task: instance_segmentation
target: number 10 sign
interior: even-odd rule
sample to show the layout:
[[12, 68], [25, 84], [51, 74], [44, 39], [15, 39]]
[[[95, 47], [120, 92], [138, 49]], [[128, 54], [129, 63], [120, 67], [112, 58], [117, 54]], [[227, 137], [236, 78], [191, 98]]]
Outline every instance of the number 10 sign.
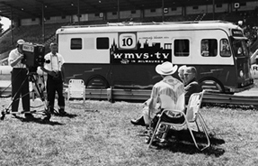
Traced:
[[136, 44], [137, 42], [136, 37], [136, 33], [120, 33], [119, 36], [119, 48], [122, 49], [132, 49], [136, 48]]

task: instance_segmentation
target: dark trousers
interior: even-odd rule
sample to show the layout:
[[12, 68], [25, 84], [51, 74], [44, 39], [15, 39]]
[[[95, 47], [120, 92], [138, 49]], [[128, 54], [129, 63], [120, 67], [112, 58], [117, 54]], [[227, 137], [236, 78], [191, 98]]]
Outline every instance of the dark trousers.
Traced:
[[27, 75], [27, 69], [21, 68], [13, 68], [12, 72], [11, 73], [12, 94], [13, 101], [12, 106], [12, 110], [13, 112], [17, 112], [18, 111], [19, 103], [20, 96], [22, 95], [22, 102], [23, 110], [26, 111], [30, 111], [30, 100], [29, 85], [29, 81]]
[[48, 106], [50, 109], [50, 111], [53, 111], [54, 109], [55, 95], [57, 91], [58, 97], [58, 105], [59, 107], [64, 109], [65, 105], [65, 99], [63, 95], [63, 83], [62, 79], [56, 79], [54, 78], [50, 75], [48, 75], [47, 80], [47, 92]]

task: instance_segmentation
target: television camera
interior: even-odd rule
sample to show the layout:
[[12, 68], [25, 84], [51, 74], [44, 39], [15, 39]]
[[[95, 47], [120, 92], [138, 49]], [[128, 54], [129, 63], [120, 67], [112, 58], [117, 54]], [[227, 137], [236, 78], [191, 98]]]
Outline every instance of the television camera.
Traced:
[[41, 44], [25, 43], [24, 43], [22, 47], [22, 49], [24, 56], [24, 60], [23, 58], [22, 63], [24, 63], [30, 71], [36, 71], [38, 66], [43, 66], [45, 61], [44, 59], [45, 51], [45, 46]]

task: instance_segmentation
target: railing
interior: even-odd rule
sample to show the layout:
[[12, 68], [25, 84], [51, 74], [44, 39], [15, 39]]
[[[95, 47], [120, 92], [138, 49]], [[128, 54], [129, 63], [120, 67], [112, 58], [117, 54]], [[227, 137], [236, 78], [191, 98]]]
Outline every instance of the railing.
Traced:
[[[146, 100], [150, 97], [151, 91], [152, 90], [133, 90], [113, 89], [110, 88], [106, 89], [86, 89], [86, 99], [91, 100], [107, 100], [112, 102], [117, 101], [125, 101], [138, 102], [142, 102]], [[203, 99], [203, 103], [220, 104], [242, 105], [244, 105], [251, 106], [249, 105], [257, 106], [258, 104], [258, 94], [255, 96], [233, 95], [229, 94], [225, 94], [210, 92], [205, 92]], [[10, 98], [11, 90], [11, 86], [6, 89], [4, 87], [0, 87], [0, 93], [1, 91], [0, 97], [4, 97], [9, 96]], [[64, 93], [65, 97], [67, 95], [64, 89]]]

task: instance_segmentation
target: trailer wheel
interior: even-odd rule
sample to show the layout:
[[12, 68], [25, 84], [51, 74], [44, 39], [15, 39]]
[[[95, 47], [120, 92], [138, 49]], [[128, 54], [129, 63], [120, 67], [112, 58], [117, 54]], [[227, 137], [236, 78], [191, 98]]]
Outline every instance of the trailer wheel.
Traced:
[[215, 92], [225, 93], [225, 89], [223, 85], [217, 80], [213, 78], [207, 78], [205, 79], [199, 81], [199, 82], [202, 88], [202, 89]]
[[99, 76], [94, 76], [88, 79], [86, 83], [86, 88], [91, 89], [105, 89], [109, 87], [108, 81], [102, 76], [97, 75]]

